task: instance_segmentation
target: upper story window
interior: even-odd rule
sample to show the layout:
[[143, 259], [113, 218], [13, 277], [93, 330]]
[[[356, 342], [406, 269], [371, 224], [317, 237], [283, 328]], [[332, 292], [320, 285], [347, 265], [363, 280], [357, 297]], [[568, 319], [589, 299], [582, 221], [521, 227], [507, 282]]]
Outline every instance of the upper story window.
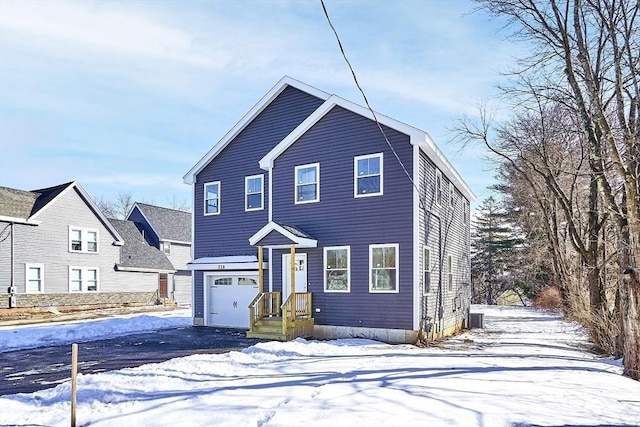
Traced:
[[317, 202], [319, 201], [320, 181], [319, 163], [295, 166], [295, 203], [299, 204]]
[[161, 243], [161, 248], [164, 253], [168, 255], [172, 254], [171, 253], [171, 242], [166, 241]]
[[442, 193], [442, 175], [440, 171], [441, 170], [436, 169], [436, 181], [435, 185], [436, 199], [436, 204], [440, 206], [442, 203], [443, 194]]
[[387, 293], [398, 293], [398, 244], [383, 244], [381, 245], [369, 245], [370, 271], [370, 292]]
[[350, 246], [344, 246], [342, 247], [328, 247], [324, 248], [324, 288], [325, 292], [350, 292]]
[[69, 252], [77, 252], [98, 253], [98, 231], [94, 229], [86, 229], [86, 228], [70, 226], [69, 229]]
[[455, 192], [454, 187], [452, 183], [449, 183], [449, 204], [452, 209], [455, 205]]
[[468, 214], [469, 208], [468, 203], [466, 199], [465, 199], [463, 203], [463, 224], [467, 224], [468, 222], [468, 218], [469, 212]]
[[430, 293], [431, 276], [431, 266], [430, 253], [430, 249], [424, 246], [423, 251], [423, 285], [424, 293]]
[[263, 175], [245, 176], [245, 211], [257, 210], [261, 210], [264, 208], [263, 203], [264, 186], [263, 181]]
[[27, 293], [39, 293], [44, 291], [44, 265], [40, 264], [25, 264], [25, 288]]
[[219, 180], [214, 182], [206, 183], [204, 185], [204, 215], [216, 215], [220, 213], [220, 196], [221, 184]]
[[377, 154], [358, 156], [354, 157], [354, 197], [363, 197], [374, 196], [383, 194], [383, 152]]
[[69, 292], [97, 292], [99, 283], [99, 270], [96, 268], [74, 267], [69, 267]]

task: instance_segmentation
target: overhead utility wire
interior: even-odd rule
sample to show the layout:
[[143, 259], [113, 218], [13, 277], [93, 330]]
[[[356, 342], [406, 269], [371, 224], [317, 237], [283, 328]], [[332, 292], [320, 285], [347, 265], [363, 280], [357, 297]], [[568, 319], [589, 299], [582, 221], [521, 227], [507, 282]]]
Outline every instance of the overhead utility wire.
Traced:
[[426, 208], [426, 204], [420, 192], [411, 175], [406, 168], [396, 151], [392, 145], [378, 120], [375, 112], [370, 105], [365, 93], [358, 81], [355, 71], [347, 57], [337, 31], [332, 23], [325, 5], [324, 0], [320, 0], [326, 19], [334, 34], [342, 55], [350, 70], [354, 80], [355, 84], [362, 95], [366, 105], [385, 140], [404, 172], [416, 191], [423, 209]]

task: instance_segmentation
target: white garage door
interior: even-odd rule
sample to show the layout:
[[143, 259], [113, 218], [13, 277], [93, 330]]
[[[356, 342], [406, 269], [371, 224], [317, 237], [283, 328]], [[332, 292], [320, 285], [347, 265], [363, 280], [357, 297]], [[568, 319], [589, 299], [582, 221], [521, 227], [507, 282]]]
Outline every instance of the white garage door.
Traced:
[[240, 273], [219, 273], [205, 273], [204, 277], [205, 281], [207, 294], [206, 298], [207, 304], [207, 326], [249, 328], [249, 313], [248, 306], [258, 293], [258, 276], [254, 272]]

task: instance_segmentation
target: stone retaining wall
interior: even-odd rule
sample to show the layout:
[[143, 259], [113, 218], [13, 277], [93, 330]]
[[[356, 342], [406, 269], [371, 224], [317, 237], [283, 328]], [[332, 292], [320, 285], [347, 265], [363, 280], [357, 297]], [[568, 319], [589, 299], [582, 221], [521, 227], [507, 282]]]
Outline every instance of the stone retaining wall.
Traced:
[[[88, 307], [93, 306], [105, 306], [148, 305], [156, 304], [156, 291], [151, 292], [120, 292], [98, 293], [75, 293], [53, 294], [15, 294], [16, 300], [15, 308], [57, 307], [78, 306]], [[7, 293], [0, 301], [0, 309], [9, 309], [9, 296]]]

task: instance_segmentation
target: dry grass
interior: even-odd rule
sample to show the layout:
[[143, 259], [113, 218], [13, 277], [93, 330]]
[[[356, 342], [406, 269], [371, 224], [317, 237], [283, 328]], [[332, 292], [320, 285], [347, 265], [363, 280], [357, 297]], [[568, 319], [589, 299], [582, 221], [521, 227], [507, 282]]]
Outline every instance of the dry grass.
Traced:
[[533, 302], [534, 307], [546, 310], [559, 311], [563, 309], [563, 303], [562, 299], [561, 294], [558, 288], [554, 286], [545, 286], [537, 295]]

